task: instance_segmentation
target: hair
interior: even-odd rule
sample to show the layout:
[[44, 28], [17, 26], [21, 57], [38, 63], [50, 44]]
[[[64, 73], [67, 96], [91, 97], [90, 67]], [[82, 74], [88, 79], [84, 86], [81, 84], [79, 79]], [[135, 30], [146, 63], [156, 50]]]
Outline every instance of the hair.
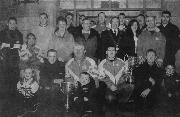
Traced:
[[110, 22], [112, 25], [112, 20], [116, 18], [116, 20], [117, 18], [119, 22], [119, 18], [116, 16], [115, 16], [111, 18]]
[[49, 49], [47, 52], [47, 57], [50, 52], [55, 52], [56, 53], [58, 52], [54, 49]]
[[22, 83], [25, 77], [24, 74], [26, 69], [31, 69], [32, 71], [32, 75], [33, 81], [31, 82], [37, 81], [37, 75], [35, 69], [29, 65], [26, 65], [22, 70], [20, 74], [22, 75], [20, 75], [21, 79], [20, 77], [20, 82]]
[[98, 18], [100, 14], [104, 14], [105, 18], [106, 16], [105, 12], [99, 12], [98, 14]]
[[17, 24], [17, 18], [15, 17], [9, 17], [8, 19], [8, 23], [10, 20], [14, 20]]
[[145, 17], [146, 18], [144, 14], [140, 14], [136, 17], [142, 16], [144, 19], [145, 21]]
[[153, 49], [148, 49], [146, 53], [146, 55], [151, 52], [153, 52], [155, 55], [156, 57], [157, 54], [155, 50]]
[[81, 21], [84, 22], [86, 20], [92, 21], [88, 18], [86, 17]]
[[167, 10], [163, 11], [162, 10], [162, 15], [164, 14], [168, 14], [171, 18], [171, 12]]
[[48, 19], [48, 14], [44, 12], [40, 13], [39, 16], [45, 15]]
[[125, 13], [119, 13], [118, 17], [119, 16], [121, 15], [125, 16]]
[[27, 44], [29, 39], [28, 38], [29, 36], [33, 36], [35, 41], [36, 41], [36, 37], [35, 34], [31, 33], [28, 33], [26, 37], [26, 44]]
[[82, 14], [83, 15], [78, 16], [81, 17], [85, 17], [86, 19], [86, 16]]
[[136, 22], [138, 27], [136, 32], [137, 36], [140, 34], [140, 28], [139, 23], [136, 19], [132, 19], [132, 21], [131, 19], [128, 25], [127, 30], [128, 33], [132, 33], [132, 31], [131, 26]]
[[116, 47], [115, 44], [112, 43], [110, 44], [106, 47], [106, 51], [108, 51], [108, 48], [112, 47], [115, 48], [115, 52], [116, 51]]
[[56, 20], [56, 24], [60, 23], [58, 22], [60, 21], [65, 22], [67, 25], [67, 21], [66, 18], [65, 18], [61, 16], [59, 16]]
[[65, 16], [65, 18], [70, 15], [71, 16], [73, 17], [74, 15], [72, 13], [68, 12]]

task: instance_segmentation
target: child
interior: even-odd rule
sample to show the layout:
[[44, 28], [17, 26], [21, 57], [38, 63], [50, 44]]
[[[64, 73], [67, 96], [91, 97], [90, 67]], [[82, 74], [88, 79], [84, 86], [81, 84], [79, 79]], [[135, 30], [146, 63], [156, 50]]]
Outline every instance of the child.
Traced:
[[75, 110], [78, 114], [83, 115], [84, 115], [86, 111], [87, 112], [92, 111], [90, 112], [95, 112], [96, 108], [95, 110], [96, 105], [95, 104], [95, 100], [93, 94], [94, 96], [95, 86], [96, 88], [95, 83], [95, 81], [91, 78], [90, 74], [86, 72], [82, 72], [80, 75], [80, 80], [79, 80], [77, 89], [75, 89], [74, 96], [74, 109], [77, 109]]
[[36, 107], [35, 107], [37, 103], [37, 94], [39, 87], [39, 85], [36, 80], [36, 75], [34, 70], [30, 67], [26, 67], [25, 69], [24, 67], [23, 73], [19, 82], [17, 83], [18, 97], [20, 104], [21, 107], [28, 111], [36, 111]]
[[26, 64], [30, 64], [38, 68], [41, 62], [43, 62], [43, 60], [41, 56], [40, 55], [40, 50], [36, 45], [36, 38], [34, 34], [33, 33], [29, 33], [28, 35], [27, 33], [27, 40], [25, 44], [23, 44], [21, 50], [19, 51], [20, 61], [20, 65], [19, 63], [20, 69], [24, 67]]
[[175, 96], [176, 87], [177, 73], [176, 75], [175, 70], [173, 66], [171, 65], [166, 65], [168, 66], [164, 69], [166, 70], [165, 73], [162, 84], [163, 88], [165, 91], [168, 97], [170, 98]]

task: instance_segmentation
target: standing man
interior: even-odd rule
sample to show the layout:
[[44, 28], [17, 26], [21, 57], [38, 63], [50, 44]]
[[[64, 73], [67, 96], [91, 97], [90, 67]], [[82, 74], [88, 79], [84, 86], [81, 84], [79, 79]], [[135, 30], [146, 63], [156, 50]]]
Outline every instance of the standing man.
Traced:
[[161, 25], [157, 28], [159, 28], [161, 33], [166, 37], [166, 41], [165, 56], [165, 61], [164, 61], [166, 65], [170, 65], [168, 64], [174, 65], [175, 63], [175, 54], [177, 50], [178, 49], [176, 45], [177, 43], [177, 38], [179, 37], [180, 33], [180, 31], [177, 26], [173, 24], [170, 22], [171, 18], [171, 13], [168, 11], [164, 11], [162, 12], [162, 16]]
[[48, 24], [48, 17], [47, 13], [41, 13], [39, 16], [39, 25], [34, 27], [33, 26], [32, 32], [37, 38], [37, 45], [41, 50], [43, 56], [46, 57], [46, 55], [48, 48], [49, 41], [52, 39], [52, 36], [54, 28]]
[[111, 20], [111, 28], [110, 30], [106, 30], [102, 32], [101, 37], [101, 46], [100, 46], [101, 48], [100, 53], [101, 53], [100, 57], [101, 55], [101, 60], [105, 59], [106, 57], [106, 48], [110, 46], [109, 45], [115, 44], [113, 45], [116, 47], [117, 51], [117, 57], [123, 59], [123, 58], [125, 54], [124, 51], [125, 53], [123, 46], [123, 42], [124, 44], [123, 39], [125, 37], [123, 37], [125, 33], [123, 32], [125, 31], [121, 31], [118, 29], [119, 25], [119, 18], [117, 17], [113, 17]]
[[102, 31], [106, 30], [107, 29], [106, 24], [106, 16], [104, 12], [100, 12], [98, 15], [98, 22], [94, 29], [97, 31], [98, 31], [98, 32], [101, 36]]
[[73, 14], [72, 13], [68, 13], [66, 16], [67, 24], [67, 31], [73, 35], [74, 36], [76, 30], [74, 29], [76, 29], [73, 25]]
[[14, 17], [10, 17], [8, 20], [8, 28], [5, 29], [0, 32], [0, 40], [2, 44], [1, 47], [2, 53], [3, 51], [4, 59], [4, 67], [3, 69], [5, 74], [6, 84], [8, 91], [6, 91], [10, 93], [10, 97], [15, 94], [16, 87], [17, 81], [18, 83], [19, 73], [19, 68], [18, 66], [20, 57], [19, 59], [19, 56], [18, 49], [20, 49], [20, 48], [23, 43], [23, 36], [21, 32], [17, 29], [17, 19]]
[[99, 35], [97, 31], [91, 28], [90, 27], [90, 22], [91, 22], [90, 20], [86, 18], [85, 20], [84, 18], [82, 25], [83, 29], [78, 31], [78, 33], [76, 35], [75, 42], [79, 43], [84, 45], [86, 52], [86, 56], [91, 58], [95, 60], [96, 62], [99, 57], [97, 53], [98, 53], [98, 47], [99, 47], [98, 45]]

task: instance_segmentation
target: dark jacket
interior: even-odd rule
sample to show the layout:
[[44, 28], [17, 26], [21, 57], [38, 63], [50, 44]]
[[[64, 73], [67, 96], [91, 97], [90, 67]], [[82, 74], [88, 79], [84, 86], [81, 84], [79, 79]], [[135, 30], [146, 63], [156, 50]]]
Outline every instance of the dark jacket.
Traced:
[[87, 38], [82, 34], [82, 30], [79, 30], [76, 34], [75, 38], [75, 42], [79, 43], [84, 45], [86, 52], [86, 56], [92, 58], [96, 61], [99, 57], [98, 53], [99, 43], [98, 44], [99, 40], [99, 35], [97, 31], [93, 29], [90, 29], [90, 33], [88, 37]]
[[176, 41], [178, 41], [178, 36], [180, 35], [180, 31], [177, 26], [171, 23], [168, 23], [165, 27], [161, 24], [158, 28], [159, 28], [161, 33], [166, 37], [166, 41], [165, 56], [165, 63], [166, 65], [170, 64], [174, 65], [175, 63], [175, 55], [176, 51], [180, 48], [180, 44]]
[[[141, 91], [143, 91], [148, 88], [149, 88], [153, 91], [157, 91], [159, 89], [161, 81], [162, 81], [162, 70], [160, 68], [159, 69], [155, 63], [153, 64], [155, 65], [149, 66], [147, 62], [144, 62], [143, 64], [138, 67], [138, 68], [133, 71], [133, 75], [135, 78], [135, 89], [137, 93], [138, 94], [143, 92]], [[155, 80], [155, 84], [153, 87], [152, 84], [149, 80], [150, 77], [154, 79]]]
[[54, 64], [50, 64], [48, 60], [46, 59], [44, 59], [44, 63], [41, 65], [40, 70], [40, 85], [44, 87], [46, 86], [50, 86], [50, 88], [53, 83], [53, 80], [56, 79], [64, 79], [65, 73], [65, 63], [61, 62], [57, 60]]

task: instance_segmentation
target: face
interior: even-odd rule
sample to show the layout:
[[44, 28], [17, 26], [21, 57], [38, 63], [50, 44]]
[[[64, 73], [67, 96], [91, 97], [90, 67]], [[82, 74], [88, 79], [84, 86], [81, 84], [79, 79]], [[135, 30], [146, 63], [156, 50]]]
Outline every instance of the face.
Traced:
[[49, 52], [47, 57], [50, 64], [54, 64], [56, 62], [57, 58], [57, 53], [55, 52]]
[[106, 52], [107, 56], [110, 60], [115, 58], [116, 52], [114, 47], [109, 47], [107, 51]]
[[74, 48], [74, 52], [75, 58], [80, 59], [84, 57], [85, 51], [83, 46], [75, 46]]
[[162, 23], [164, 24], [168, 24], [170, 20], [170, 18], [169, 14], [162, 14]]
[[168, 65], [166, 68], [166, 74], [171, 75], [172, 73], [173, 75], [175, 70], [174, 67], [172, 65]]
[[9, 20], [8, 25], [9, 30], [15, 30], [17, 25], [16, 21], [14, 20]]
[[79, 19], [79, 23], [82, 24], [84, 19], [85, 19], [85, 16], [82, 15]]
[[137, 31], [137, 27], [138, 28], [137, 22], [134, 22], [131, 27], [132, 31]]
[[27, 80], [32, 78], [33, 75], [32, 70], [33, 69], [28, 68], [26, 70], [25, 68], [24, 75], [25, 79], [27, 79]]
[[33, 35], [29, 35], [27, 39], [27, 45], [31, 45], [29, 46], [35, 45], [36, 41], [35, 43], [35, 37]]
[[84, 20], [82, 26], [84, 30], [89, 31], [90, 29], [91, 24], [90, 20]]
[[121, 24], [122, 26], [125, 22], [125, 16], [123, 15], [119, 15], [120, 26]]
[[147, 60], [148, 63], [152, 63], [155, 62], [156, 56], [154, 52], [148, 52], [146, 56]]
[[104, 23], [105, 21], [105, 14], [104, 13], [100, 13], [98, 17], [99, 24], [100, 23]]
[[40, 24], [43, 25], [47, 25], [48, 21], [48, 19], [46, 15], [40, 15]]
[[146, 22], [147, 27], [150, 28], [154, 28], [155, 26], [155, 19], [152, 17], [147, 17]]
[[73, 20], [73, 17], [70, 15], [68, 15], [67, 17], [66, 15], [67, 25], [71, 25]]
[[67, 26], [66, 22], [62, 21], [59, 21], [57, 25], [59, 29], [60, 32], [65, 32], [65, 31], [67, 27]]
[[139, 25], [143, 26], [145, 22], [145, 20], [143, 16], [139, 16], [138, 15], [137, 20], [139, 23]]
[[115, 18], [112, 19], [112, 23], [111, 26], [112, 24], [112, 29], [117, 29], [119, 26], [119, 19]]
[[89, 83], [90, 81], [89, 75], [83, 74], [81, 74], [80, 77], [80, 81], [81, 85], [85, 85]]

